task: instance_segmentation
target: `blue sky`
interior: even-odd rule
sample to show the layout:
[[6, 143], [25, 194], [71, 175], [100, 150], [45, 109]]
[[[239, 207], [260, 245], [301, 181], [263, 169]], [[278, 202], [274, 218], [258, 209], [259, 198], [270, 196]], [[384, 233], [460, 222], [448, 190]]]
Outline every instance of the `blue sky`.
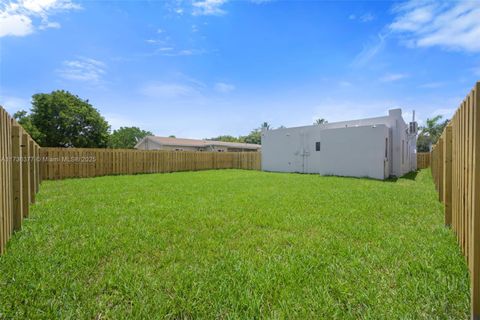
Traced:
[[0, 103], [12, 113], [20, 109], [29, 109], [31, 94], [61, 89], [68, 90], [90, 101], [106, 118], [114, 129], [120, 126], [138, 126], [160, 135], [174, 134], [178, 137], [205, 138], [222, 134], [243, 135], [267, 120], [273, 127], [311, 124], [318, 117], [333, 121], [386, 114], [389, 108], [401, 107], [408, 121], [411, 117], [411, 110], [415, 110], [420, 122], [437, 114], [450, 116], [480, 77], [480, 2], [450, 2], [428, 1], [387, 2], [249, 1], [198, 0], [188, 1], [107, 1], [41, 0], [2, 1], [0, 7]]

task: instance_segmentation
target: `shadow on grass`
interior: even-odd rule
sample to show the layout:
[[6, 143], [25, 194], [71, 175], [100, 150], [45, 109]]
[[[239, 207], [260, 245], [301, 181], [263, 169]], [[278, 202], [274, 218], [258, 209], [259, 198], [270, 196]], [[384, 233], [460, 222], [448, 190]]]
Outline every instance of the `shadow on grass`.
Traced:
[[400, 179], [406, 179], [415, 181], [417, 176], [419, 172], [419, 170], [415, 170], [417, 171], [412, 171], [398, 178], [399, 177], [388, 177], [390, 178], [383, 180], [386, 182], [396, 182]]
[[417, 180], [416, 179], [416, 178], [418, 174], [419, 171], [417, 170], [413, 171], [412, 171], [408, 173], [401, 177], [401, 179]]
[[268, 171], [264, 171], [262, 172], [275, 173], [280, 173], [296, 175], [305, 175], [326, 177], [345, 178], [351, 179], [368, 180], [384, 182], [396, 182], [400, 179], [406, 179], [415, 181], [417, 176], [419, 172], [419, 170], [415, 170], [408, 173], [400, 177], [390, 176], [389, 178], [383, 179], [385, 180], [365, 176], [361, 177], [348, 176], [332, 175], [328, 174], [322, 175], [317, 174], [319, 173], [312, 173], [290, 172], [280, 172]]

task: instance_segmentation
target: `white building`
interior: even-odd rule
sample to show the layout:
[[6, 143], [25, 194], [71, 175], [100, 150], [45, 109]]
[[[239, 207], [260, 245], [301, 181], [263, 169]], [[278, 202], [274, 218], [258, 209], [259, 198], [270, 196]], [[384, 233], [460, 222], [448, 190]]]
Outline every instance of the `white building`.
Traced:
[[367, 177], [378, 179], [383, 179], [393, 176], [401, 176], [416, 169], [416, 145], [417, 125], [414, 121], [407, 125], [402, 117], [401, 109], [389, 110], [388, 116], [299, 127], [268, 130], [262, 131], [262, 170], [280, 172], [317, 173], [324, 175]]

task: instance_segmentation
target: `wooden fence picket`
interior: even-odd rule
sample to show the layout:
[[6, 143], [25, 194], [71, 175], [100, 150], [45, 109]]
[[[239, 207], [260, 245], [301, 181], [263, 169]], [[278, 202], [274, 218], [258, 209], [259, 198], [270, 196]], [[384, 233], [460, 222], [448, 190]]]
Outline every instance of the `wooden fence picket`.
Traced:
[[[33, 157], [39, 149], [38, 145], [33, 140], [13, 118], [0, 106], [0, 254], [5, 252], [7, 242], [15, 232], [21, 229], [24, 218], [28, 217], [29, 212], [30, 198], [34, 199], [35, 194], [38, 190], [39, 178], [39, 164], [37, 163], [38, 157]], [[31, 148], [32, 157], [30, 158], [29, 148]]]
[[471, 319], [480, 319], [480, 176], [480, 81], [475, 86], [462, 102], [442, 134], [436, 145], [432, 148], [431, 157], [431, 169], [434, 182], [439, 193], [439, 197], [445, 205], [445, 224], [451, 226], [469, 268], [471, 281]]
[[80, 177], [91, 177], [107, 175], [124, 174], [152, 173], [205, 170], [212, 169], [239, 169], [260, 170], [261, 153], [257, 152], [246, 152], [242, 153], [230, 152], [195, 152], [173, 151], [150, 151], [111, 149], [53, 148], [41, 148], [40, 150], [42, 160], [39, 165], [40, 180], [53, 180]]

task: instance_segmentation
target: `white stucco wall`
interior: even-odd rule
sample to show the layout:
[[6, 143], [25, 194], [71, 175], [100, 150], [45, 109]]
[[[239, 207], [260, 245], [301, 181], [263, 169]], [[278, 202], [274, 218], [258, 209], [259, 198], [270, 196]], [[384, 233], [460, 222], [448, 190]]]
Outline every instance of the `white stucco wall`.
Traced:
[[388, 163], [387, 158], [385, 158], [385, 141], [388, 137], [388, 128], [384, 125], [356, 127], [332, 129], [323, 131], [320, 139], [325, 141], [320, 152], [312, 152], [312, 156], [308, 159], [311, 167], [319, 167], [319, 173], [323, 175], [333, 175], [363, 177], [369, 177], [379, 179], [383, 179], [389, 176]]
[[[385, 141], [389, 133], [388, 129], [384, 124], [375, 126], [348, 127], [324, 130], [318, 126], [313, 126], [296, 128], [265, 131], [262, 136], [262, 170], [269, 171], [311, 173], [318, 173], [324, 175], [332, 175], [362, 177], [368, 177], [382, 179], [389, 175], [388, 164], [385, 160]], [[320, 142], [320, 151], [316, 151], [316, 142]]]
[[[262, 169], [266, 171], [310, 173], [319, 173], [323, 175], [332, 175], [376, 178], [381, 179], [391, 176], [401, 176], [416, 169], [416, 135], [408, 135], [408, 126], [403, 119], [401, 109], [394, 109], [389, 111], [389, 116], [308, 126], [262, 131]], [[321, 151], [315, 151], [315, 142], [321, 142]]]

